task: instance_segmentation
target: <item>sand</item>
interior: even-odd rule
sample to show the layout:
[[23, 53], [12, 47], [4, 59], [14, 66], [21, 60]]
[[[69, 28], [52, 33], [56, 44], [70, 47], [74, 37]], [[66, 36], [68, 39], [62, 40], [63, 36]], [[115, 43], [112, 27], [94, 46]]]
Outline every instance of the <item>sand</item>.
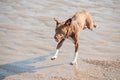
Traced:
[[[64, 0], [0, 0], [0, 80], [120, 80], [120, 25], [119, 27], [120, 21], [120, 0]], [[50, 60], [54, 53], [55, 53], [55, 49], [57, 44], [52, 36], [54, 36], [55, 22], [52, 18], [56, 18], [63, 21], [74, 15], [78, 10], [85, 10], [91, 13], [92, 17], [97, 23], [97, 27], [94, 31], [86, 30], [82, 31], [79, 38], [80, 42], [78, 61], [78, 65], [71, 66], [70, 63], [74, 54], [74, 45], [70, 40], [66, 40], [62, 47], [59, 55], [57, 59], [53, 61]]]

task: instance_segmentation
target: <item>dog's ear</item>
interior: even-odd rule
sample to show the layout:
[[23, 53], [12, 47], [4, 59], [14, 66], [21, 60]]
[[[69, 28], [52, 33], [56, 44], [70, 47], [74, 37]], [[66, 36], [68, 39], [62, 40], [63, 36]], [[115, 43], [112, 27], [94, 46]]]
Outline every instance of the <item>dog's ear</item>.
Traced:
[[70, 26], [72, 21], [72, 19], [70, 17], [65, 23], [66, 26]]
[[59, 22], [55, 17], [54, 20], [55, 21], [57, 26], [60, 26], [61, 22]]

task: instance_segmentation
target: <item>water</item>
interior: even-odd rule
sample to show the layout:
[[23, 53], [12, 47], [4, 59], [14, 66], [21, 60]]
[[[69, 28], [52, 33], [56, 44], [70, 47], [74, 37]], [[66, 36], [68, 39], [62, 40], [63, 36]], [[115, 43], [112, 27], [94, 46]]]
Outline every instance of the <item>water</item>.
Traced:
[[[101, 1], [95, 0], [0, 0], [0, 65], [9, 64], [13, 62], [24, 60], [30, 58], [32, 58], [43, 55], [48, 54], [55, 51], [56, 43], [53, 38], [54, 34], [55, 24], [53, 18], [57, 18], [59, 20], [64, 21], [69, 18], [73, 16], [76, 12], [80, 10], [84, 10], [88, 11], [96, 22], [97, 24], [97, 28], [93, 31], [86, 30], [82, 32], [79, 41], [80, 39], [79, 55], [78, 59], [89, 59], [96, 60], [98, 63], [105, 60], [111, 61], [119, 61], [120, 57], [120, 25], [119, 27], [120, 21], [120, 17], [119, 19], [120, 13], [120, 0], [99, 0]], [[64, 57], [70, 57], [66, 60], [68, 61], [72, 58], [74, 51], [74, 47], [72, 43], [68, 39], [64, 44], [61, 50], [62, 50], [61, 54], [60, 55]], [[114, 79], [108, 74], [107, 74], [110, 79]], [[88, 61], [86, 61], [94, 64], [94, 62], [89, 62], [92, 60]], [[118, 64], [117, 63], [118, 67], [120, 64], [117, 62]], [[114, 73], [117, 74], [118, 72]]]

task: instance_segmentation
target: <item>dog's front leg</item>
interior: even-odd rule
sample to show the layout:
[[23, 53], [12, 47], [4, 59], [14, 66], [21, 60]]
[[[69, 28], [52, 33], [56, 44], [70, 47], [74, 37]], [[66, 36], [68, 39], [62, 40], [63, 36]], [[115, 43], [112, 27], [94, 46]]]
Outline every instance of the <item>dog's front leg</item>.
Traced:
[[75, 53], [73, 57], [73, 62], [72, 60], [71, 65], [77, 64], [77, 62], [78, 50], [79, 45], [78, 41], [75, 41]]
[[65, 39], [62, 39], [58, 44], [56, 48], [56, 52], [52, 58], [51, 59], [51, 60], [55, 60], [56, 59], [59, 52], [59, 50], [63, 43]]

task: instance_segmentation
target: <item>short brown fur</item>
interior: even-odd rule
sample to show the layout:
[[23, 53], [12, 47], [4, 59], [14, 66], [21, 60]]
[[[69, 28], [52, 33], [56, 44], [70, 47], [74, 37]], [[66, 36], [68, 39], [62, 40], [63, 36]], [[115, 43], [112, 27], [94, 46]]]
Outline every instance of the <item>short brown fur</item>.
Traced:
[[86, 11], [83, 10], [78, 12], [71, 18], [70, 18], [63, 23], [58, 21], [59, 20], [54, 19], [56, 22], [56, 27], [55, 32], [56, 32], [54, 37], [57, 42], [58, 42], [57, 49], [59, 49], [62, 45], [65, 40], [65, 39], [70, 38], [74, 41], [75, 47], [75, 52], [79, 51], [78, 50], [79, 44], [78, 39], [81, 31], [87, 28], [91, 30], [94, 30], [92, 29], [96, 28], [96, 24], [94, 20], [93, 22], [93, 19], [92, 19], [90, 14]]

